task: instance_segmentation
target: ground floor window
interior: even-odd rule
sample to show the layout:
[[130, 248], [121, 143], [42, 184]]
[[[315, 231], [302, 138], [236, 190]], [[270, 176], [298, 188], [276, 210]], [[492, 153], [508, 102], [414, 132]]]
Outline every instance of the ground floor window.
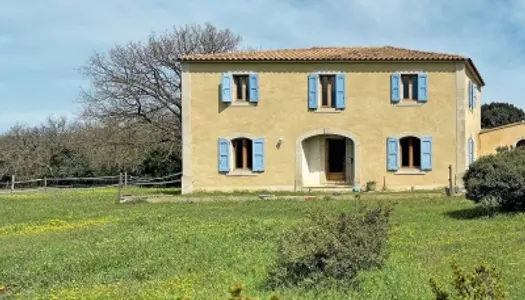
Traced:
[[245, 138], [240, 138], [232, 140], [234, 169], [252, 169], [252, 140]]
[[419, 168], [421, 165], [421, 158], [420, 154], [421, 150], [421, 143], [420, 139], [416, 137], [409, 136], [400, 139], [401, 161], [401, 167], [410, 168]]

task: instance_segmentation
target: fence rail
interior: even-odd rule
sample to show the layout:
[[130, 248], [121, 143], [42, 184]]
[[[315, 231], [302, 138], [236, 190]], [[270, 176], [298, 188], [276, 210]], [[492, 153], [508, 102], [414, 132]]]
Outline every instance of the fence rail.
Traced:
[[[111, 176], [87, 177], [60, 177], [40, 178], [24, 180], [15, 180], [16, 176], [12, 176], [12, 180], [0, 182], [0, 192], [13, 192], [37, 190], [53, 190], [76, 189], [92, 189], [134, 186], [143, 188], [146, 187], [158, 187], [162, 186], [171, 187], [180, 187], [182, 172], [178, 173], [172, 174], [160, 177], [143, 177], [128, 175], [127, 173]], [[6, 187], [3, 191], [1, 187]]]

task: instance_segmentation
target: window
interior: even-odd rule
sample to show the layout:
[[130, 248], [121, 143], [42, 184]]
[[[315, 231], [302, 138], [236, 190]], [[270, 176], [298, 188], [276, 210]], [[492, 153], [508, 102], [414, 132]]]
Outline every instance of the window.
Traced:
[[421, 142], [419, 138], [410, 136], [406, 137], [400, 139], [401, 161], [401, 167], [408, 168], [419, 168], [421, 165]]
[[234, 87], [234, 101], [248, 101], [249, 99], [249, 93], [248, 84], [249, 80], [248, 75], [233, 75]]
[[402, 87], [402, 99], [405, 100], [418, 100], [418, 78], [417, 74], [403, 74], [405, 75], [401, 75]]
[[321, 93], [321, 107], [326, 107], [331, 108], [336, 106], [335, 102], [336, 98], [335, 80], [335, 76], [333, 75], [320, 75], [319, 77], [320, 81]]
[[323, 112], [335, 112], [345, 109], [346, 103], [346, 74], [334, 72], [329, 74], [310, 73], [308, 76], [308, 109]]
[[252, 169], [252, 140], [245, 138], [240, 138], [232, 140], [233, 154], [233, 169]]
[[469, 108], [471, 111], [476, 107], [477, 95], [477, 85], [471, 81], [469, 81], [468, 90], [469, 88]]

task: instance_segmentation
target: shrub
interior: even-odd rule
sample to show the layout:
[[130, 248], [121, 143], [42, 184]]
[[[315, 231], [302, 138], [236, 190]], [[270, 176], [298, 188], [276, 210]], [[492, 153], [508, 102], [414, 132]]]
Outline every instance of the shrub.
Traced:
[[503, 146], [499, 146], [496, 148], [496, 152], [498, 153], [511, 151], [515, 148], [512, 146], [507, 145]]
[[324, 281], [328, 282], [334, 280], [353, 280], [359, 271], [375, 267], [381, 266], [387, 255], [386, 249], [389, 227], [389, 217], [392, 210], [390, 206], [379, 206], [374, 208], [364, 207], [355, 212], [346, 212], [334, 215], [318, 209], [309, 212], [306, 224], [288, 230], [280, 237], [276, 262], [270, 270], [268, 281], [270, 287], [286, 285], [300, 285], [317, 284]]
[[366, 182], [366, 191], [370, 192], [371, 191], [375, 191], [376, 189], [376, 181], [370, 181]]
[[483, 157], [472, 163], [463, 177], [465, 188], [467, 192], [466, 197], [471, 200], [477, 203], [489, 201], [498, 205], [500, 209], [509, 210], [521, 210], [525, 208], [525, 178], [525, 151], [519, 148], [514, 150], [506, 151]]
[[456, 261], [452, 262], [452, 267], [454, 274], [454, 279], [452, 285], [454, 289], [454, 293], [451, 293], [438, 285], [435, 280], [431, 279], [430, 282], [431, 288], [436, 300], [468, 299], [483, 300], [502, 300], [507, 299], [507, 295], [500, 281], [500, 275], [496, 272], [494, 268], [490, 268], [484, 265], [479, 266], [471, 274], [466, 274]]

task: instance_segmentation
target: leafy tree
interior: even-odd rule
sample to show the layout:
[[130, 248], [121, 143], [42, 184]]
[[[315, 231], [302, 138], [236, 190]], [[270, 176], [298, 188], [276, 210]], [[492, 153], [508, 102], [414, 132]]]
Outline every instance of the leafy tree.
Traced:
[[481, 128], [492, 128], [513, 123], [525, 120], [525, 112], [521, 109], [517, 107], [512, 104], [506, 103], [495, 102], [488, 104], [483, 104], [481, 108]]

